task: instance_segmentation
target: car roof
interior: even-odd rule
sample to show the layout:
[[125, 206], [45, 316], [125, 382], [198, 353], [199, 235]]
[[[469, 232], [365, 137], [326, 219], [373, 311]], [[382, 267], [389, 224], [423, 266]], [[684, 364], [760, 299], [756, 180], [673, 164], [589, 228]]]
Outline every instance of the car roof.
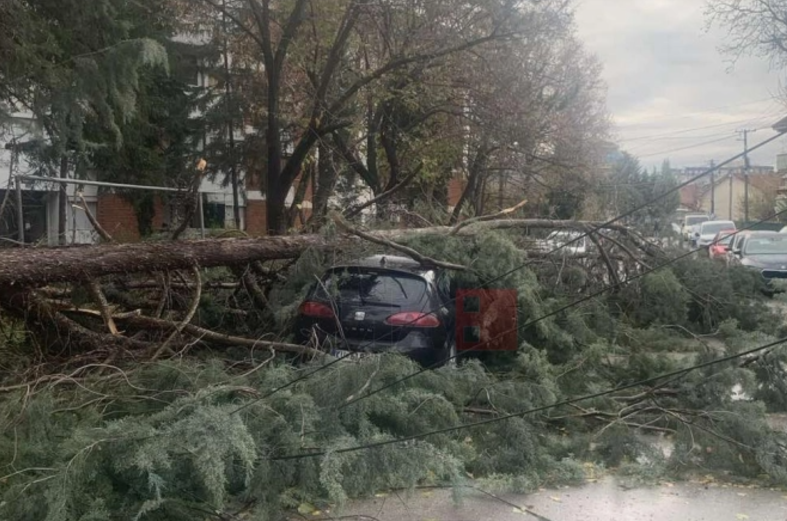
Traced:
[[357, 267], [378, 268], [421, 274], [431, 270], [430, 266], [426, 266], [415, 260], [407, 257], [381, 254], [363, 258], [333, 266], [331, 269], [336, 269]]
[[733, 224], [734, 227], [734, 222], [730, 220], [715, 220], [713, 221], [705, 221], [702, 225], [723, 224]]
[[747, 236], [755, 235], [759, 234], [763, 235], [768, 234], [776, 234], [780, 232], [778, 232], [771, 230], [746, 230], [738, 233], [740, 234], [738, 235]]

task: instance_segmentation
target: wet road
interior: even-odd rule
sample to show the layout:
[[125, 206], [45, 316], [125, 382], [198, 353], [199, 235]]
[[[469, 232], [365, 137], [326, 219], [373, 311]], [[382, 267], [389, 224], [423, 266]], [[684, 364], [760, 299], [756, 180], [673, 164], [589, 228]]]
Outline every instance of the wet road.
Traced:
[[[649, 488], [624, 489], [612, 478], [605, 478], [599, 482], [587, 484], [583, 487], [558, 490], [546, 490], [526, 496], [503, 495], [502, 499], [543, 516], [542, 521], [746, 521], [787, 521], [787, 491], [767, 490], [701, 483], [665, 484]], [[449, 490], [417, 491], [409, 497], [402, 493], [393, 493], [362, 502], [356, 502], [350, 508], [328, 514], [343, 519], [365, 521], [506, 521], [539, 520], [534, 516], [523, 512], [513, 506], [473, 490], [467, 490], [460, 506], [455, 505]], [[326, 516], [316, 519], [332, 519]]]

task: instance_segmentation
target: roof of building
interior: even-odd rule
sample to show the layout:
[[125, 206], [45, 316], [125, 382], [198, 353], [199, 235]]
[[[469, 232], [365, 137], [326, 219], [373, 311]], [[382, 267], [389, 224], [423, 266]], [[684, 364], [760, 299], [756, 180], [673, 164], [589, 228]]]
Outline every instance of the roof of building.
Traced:
[[[776, 191], [779, 187], [781, 183], [781, 175], [772, 171], [771, 173], [757, 173], [749, 175], [749, 182], [751, 187], [761, 192], [765, 192]], [[731, 175], [735, 178], [741, 181], [745, 181], [745, 175], [741, 172], [736, 172], [724, 175], [716, 179], [714, 183], [716, 187], [728, 181]], [[710, 183], [700, 188], [697, 194], [698, 198], [703, 196], [710, 191]]]
[[679, 194], [680, 192], [680, 206], [687, 208], [694, 208], [699, 200], [698, 196], [700, 187], [695, 184], [691, 184], [681, 188]]

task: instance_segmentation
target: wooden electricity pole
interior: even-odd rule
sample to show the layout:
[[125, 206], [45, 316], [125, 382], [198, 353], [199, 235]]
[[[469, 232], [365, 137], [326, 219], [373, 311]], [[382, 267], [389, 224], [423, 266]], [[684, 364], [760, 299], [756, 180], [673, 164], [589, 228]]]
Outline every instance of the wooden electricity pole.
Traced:
[[755, 132], [757, 129], [744, 129], [740, 131], [737, 131], [743, 135], [744, 151], [744, 222], [749, 223], [749, 179], [750, 163], [748, 153], [748, 136], [749, 132]]

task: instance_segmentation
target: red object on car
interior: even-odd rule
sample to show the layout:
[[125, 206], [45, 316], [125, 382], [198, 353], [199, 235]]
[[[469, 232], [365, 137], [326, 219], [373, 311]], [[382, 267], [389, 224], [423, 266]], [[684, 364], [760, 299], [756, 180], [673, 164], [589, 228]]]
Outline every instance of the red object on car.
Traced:
[[711, 259], [722, 260], [726, 260], [727, 254], [735, 234], [737, 230], [731, 229], [720, 231], [714, 238], [709, 248], [708, 252]]

